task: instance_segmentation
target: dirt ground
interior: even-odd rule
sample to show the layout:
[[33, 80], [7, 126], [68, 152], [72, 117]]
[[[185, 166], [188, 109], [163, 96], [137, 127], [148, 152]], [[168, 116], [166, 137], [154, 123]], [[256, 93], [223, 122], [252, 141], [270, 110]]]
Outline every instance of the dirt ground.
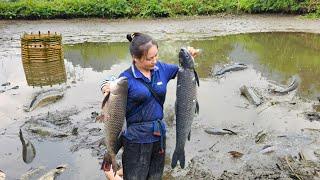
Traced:
[[[7, 173], [8, 179], [17, 177], [31, 167], [24, 164], [16, 166], [10, 161], [16, 161], [21, 155], [13, 155], [22, 148], [16, 136], [19, 128], [25, 129], [27, 138], [36, 141], [49, 141], [51, 146], [67, 147], [63, 156], [54, 161], [71, 164], [71, 172], [66, 172], [66, 176], [61, 175], [60, 179], [84, 179], [90, 177], [100, 180], [103, 176], [100, 171], [92, 169], [97, 167], [103, 152], [103, 146], [99, 144], [103, 134], [103, 126], [94, 122], [94, 114], [99, 111], [101, 95], [97, 86], [98, 81], [106, 74], [93, 75], [89, 73], [91, 79], [86, 81], [77, 80], [76, 84], [68, 82], [64, 98], [57, 103], [29, 112], [23, 111], [23, 105], [29, 103], [32, 96], [38, 89], [27, 86], [24, 78], [20, 60], [20, 38], [23, 32], [57, 32], [63, 34], [63, 43], [68, 44], [87, 42], [121, 42], [126, 41], [125, 34], [133, 32], [143, 32], [151, 35], [158, 40], [195, 40], [209, 37], [243, 33], [262, 32], [299, 32], [320, 33], [320, 20], [310, 20], [295, 16], [253, 15], [233, 16], [220, 15], [207, 17], [190, 17], [171, 19], [137, 20], [80, 19], [70, 20], [14, 21], [0, 21], [0, 83], [9, 82], [20, 85], [19, 89], [5, 92], [0, 94], [0, 142], [2, 149], [0, 153], [0, 169]], [[297, 97], [295, 91], [283, 96], [277, 96], [269, 93], [267, 89], [271, 84], [269, 80], [251, 67], [246, 70], [232, 73], [220, 78], [201, 79], [198, 95], [200, 106], [200, 114], [195, 118], [192, 129], [191, 141], [187, 142], [186, 151], [187, 168], [183, 169], [179, 168], [171, 169], [170, 164], [175, 144], [175, 128], [173, 107], [175, 98], [167, 98], [165, 106], [165, 118], [168, 124], [167, 143], [165, 174], [164, 179], [320, 179], [320, 143], [319, 139], [320, 127], [319, 119], [311, 120], [304, 113], [313, 111], [312, 106], [318, 101]], [[240, 96], [239, 88], [242, 84], [255, 87], [263, 97], [264, 103], [257, 107], [250, 105], [246, 99]], [[41, 118], [51, 124], [52, 120], [63, 119], [62, 124], [55, 124], [53, 129], [58, 131], [50, 131], [51, 135], [44, 137], [40, 135], [30, 133], [30, 127]], [[209, 135], [203, 131], [211, 127], [232, 129], [238, 135]], [[123, 64], [112, 68], [108, 73], [117, 74], [129, 64]], [[175, 97], [175, 82], [169, 84], [167, 97]], [[232, 157], [230, 151], [236, 151], [242, 153], [242, 157]], [[259, 131], [265, 134], [263, 139], [257, 141]], [[41, 154], [50, 153], [49, 147]], [[262, 151], [269, 146], [269, 152]], [[91, 169], [87, 164], [95, 164]], [[41, 161], [42, 164], [46, 163], [50, 161]], [[61, 145], [61, 139], [66, 143]], [[66, 125], [61, 129], [60, 125]], [[14, 141], [13, 145], [7, 145]]]

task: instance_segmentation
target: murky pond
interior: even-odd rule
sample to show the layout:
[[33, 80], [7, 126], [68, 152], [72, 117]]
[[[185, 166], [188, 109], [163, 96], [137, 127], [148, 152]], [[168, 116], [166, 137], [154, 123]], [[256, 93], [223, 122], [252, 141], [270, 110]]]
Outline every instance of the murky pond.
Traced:
[[[222, 65], [226, 63], [237, 62], [248, 64], [271, 80], [277, 81], [285, 84], [290, 77], [297, 74], [301, 78], [302, 82], [299, 91], [303, 96], [314, 97], [320, 93], [320, 82], [317, 77], [320, 75], [320, 35], [316, 34], [300, 33], [282, 33], [277, 32], [273, 33], [256, 33], [217, 37], [206, 40], [196, 41], [184, 41], [160, 42], [160, 59], [168, 62], [177, 64], [177, 53], [180, 47], [189, 45], [199, 48], [204, 52], [196, 59], [198, 65], [197, 70], [201, 78], [211, 78], [210, 71], [216, 66]], [[69, 46], [65, 45], [65, 58], [74, 65], [79, 65], [83, 68], [92, 68], [93, 71], [101, 72], [104, 70], [110, 70], [111, 66], [124, 62], [129, 62], [130, 56], [128, 52], [128, 43], [86, 43]]]
[[[293, 105], [290, 111], [281, 106], [277, 109], [268, 109], [264, 107], [258, 110], [254, 107], [248, 106], [248, 102], [240, 96], [239, 87], [244, 84], [255, 86], [265, 94], [269, 80], [286, 85], [293, 75], [298, 75], [301, 81], [298, 91], [290, 94], [285, 101], [295, 101], [295, 93], [305, 99], [314, 99], [320, 95], [320, 35], [316, 34], [296, 33], [253, 33], [218, 37], [189, 41], [159, 41], [160, 59], [166, 62], [177, 64], [177, 56], [179, 48], [183, 46], [193, 46], [202, 50], [201, 55], [196, 58], [197, 66], [197, 71], [201, 79], [198, 98], [200, 105], [200, 114], [196, 119], [193, 126], [192, 140], [186, 148], [187, 154], [194, 154], [186, 158], [188, 161], [194, 157], [209, 157], [215, 160], [208, 162], [203, 160], [207, 167], [214, 172], [221, 172], [226, 169], [241, 167], [241, 163], [236, 163], [230, 159], [225, 160], [227, 151], [237, 149], [247, 152], [256, 151], [258, 147], [252, 142], [244, 143], [255, 134], [263, 129], [278, 135], [295, 133], [304, 128], [320, 128], [320, 124], [304, 120], [300, 113], [308, 108], [304, 106], [302, 110]], [[37, 109], [25, 115], [25, 118], [13, 122], [9, 120], [12, 113], [24, 115], [23, 104], [29, 104], [35, 92], [41, 91], [40, 87], [29, 87], [26, 82], [25, 77], [19, 55], [12, 54], [0, 63], [0, 84], [10, 82], [11, 86], [3, 86], [1, 90], [5, 90], [0, 95], [0, 117], [7, 119], [1, 127], [0, 146], [0, 170], [6, 171], [8, 179], [16, 179], [32, 167], [45, 166], [50, 169], [67, 162], [70, 169], [58, 177], [62, 179], [103, 179], [103, 174], [99, 169], [99, 158], [102, 152], [95, 152], [92, 143], [97, 141], [103, 134], [103, 126], [94, 122], [91, 117], [93, 112], [99, 112], [100, 101], [102, 97], [99, 88], [99, 82], [106, 76], [117, 75], [131, 64], [131, 59], [128, 50], [128, 42], [114, 42], [112, 43], [88, 43], [64, 45], [65, 68], [67, 72], [67, 82], [62, 85], [55, 85], [44, 89], [67, 86], [64, 98], [51, 105]], [[29, 164], [25, 164], [22, 160], [22, 149], [18, 134], [19, 127], [24, 127], [24, 122], [36, 119], [39, 114], [46, 115], [49, 111], [64, 114], [62, 110], [66, 110], [77, 107], [77, 113], [71, 116], [72, 127], [77, 127], [80, 135], [72, 135], [62, 138], [40, 138], [26, 132], [26, 137], [33, 142], [37, 153], [35, 159]], [[213, 138], [204, 133], [203, 129], [211, 126], [232, 128], [239, 132], [242, 139]], [[175, 80], [169, 84], [166, 105], [166, 116], [169, 126], [168, 137], [174, 137], [175, 131], [172, 123], [173, 107], [175, 99]], [[213, 77], [212, 73], [223, 66], [235, 62], [247, 64], [249, 68], [242, 71], [228, 73], [224, 76], [219, 78]], [[291, 148], [279, 150], [279, 154], [295, 151], [311, 142], [312, 138], [303, 136], [292, 142], [288, 137], [288, 142]], [[167, 155], [170, 159], [175, 142], [175, 138], [168, 138], [168, 148]], [[202, 149], [211, 149], [214, 145], [218, 150], [214, 150], [215, 156]], [[281, 147], [289, 145], [277, 142], [273, 144]], [[88, 145], [81, 148], [75, 149], [75, 145], [80, 147], [82, 142]], [[244, 161], [248, 161], [255, 158], [248, 155]], [[19, 89], [9, 89], [15, 85], [19, 85]], [[172, 172], [169, 167], [165, 167], [167, 172]], [[230, 167], [230, 163], [234, 163], [233, 167]], [[96, 130], [96, 134], [90, 133]], [[269, 142], [273, 142], [270, 137]]]

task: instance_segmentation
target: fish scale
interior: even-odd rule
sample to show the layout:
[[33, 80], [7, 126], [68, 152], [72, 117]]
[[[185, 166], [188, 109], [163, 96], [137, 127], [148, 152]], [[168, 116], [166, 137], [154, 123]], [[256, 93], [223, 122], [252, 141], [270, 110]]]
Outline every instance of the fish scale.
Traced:
[[103, 102], [104, 102], [102, 109], [102, 114], [104, 117], [104, 124], [106, 137], [105, 138], [105, 143], [107, 147], [107, 151], [104, 157], [103, 167], [110, 168], [111, 163], [115, 173], [118, 169], [116, 162], [115, 157], [121, 147], [120, 142], [120, 135], [122, 130], [125, 123], [125, 119], [127, 99], [128, 89], [128, 83], [127, 78], [124, 77], [110, 82], [110, 92]]
[[[186, 143], [187, 138], [190, 140], [191, 126], [195, 115], [197, 110], [196, 111], [197, 105], [196, 107], [197, 99], [197, 77], [192, 64], [191, 67], [183, 67], [183, 65], [179, 69], [177, 76], [176, 106], [176, 145], [174, 153], [172, 159], [172, 163], [171, 165], [173, 169], [179, 160], [181, 166], [179, 167], [184, 168], [185, 164], [185, 152], [184, 148]], [[190, 55], [185, 57], [181, 57], [181, 50], [180, 53], [180, 58], [187, 58], [187, 57], [192, 58]], [[189, 62], [193, 63], [193, 60]]]

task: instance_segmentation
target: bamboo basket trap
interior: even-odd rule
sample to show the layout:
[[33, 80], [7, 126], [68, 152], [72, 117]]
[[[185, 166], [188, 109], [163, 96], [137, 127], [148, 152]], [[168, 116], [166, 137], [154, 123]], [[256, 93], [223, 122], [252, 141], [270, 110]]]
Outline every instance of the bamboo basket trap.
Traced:
[[29, 34], [25, 33], [21, 38], [21, 47], [22, 61], [25, 74], [27, 82], [29, 86], [44, 86], [58, 84], [66, 82], [66, 72], [64, 62], [62, 43], [62, 38], [61, 34], [53, 33], [55, 34], [46, 33], [48, 34], [43, 34], [39, 32], [38, 34]]

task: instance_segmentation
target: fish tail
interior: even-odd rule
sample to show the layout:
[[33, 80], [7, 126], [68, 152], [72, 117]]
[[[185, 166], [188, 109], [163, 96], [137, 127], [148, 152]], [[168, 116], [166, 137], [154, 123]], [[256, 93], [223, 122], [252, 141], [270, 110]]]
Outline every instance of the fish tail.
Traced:
[[[110, 154], [106, 152], [104, 156], [103, 161], [101, 166], [101, 170], [108, 171], [112, 170], [111, 169], [111, 164], [113, 169], [115, 168], [114, 163], [115, 162], [115, 158], [110, 155]], [[116, 166], [117, 168], [117, 165]]]
[[20, 139], [23, 146], [25, 146], [25, 144], [26, 144], [21, 130], [20, 128], [19, 135]]
[[175, 150], [173, 155], [172, 160], [171, 167], [174, 168], [176, 167], [178, 160], [180, 163], [180, 167], [183, 169], [185, 166], [185, 152], [184, 150], [180, 151]]

